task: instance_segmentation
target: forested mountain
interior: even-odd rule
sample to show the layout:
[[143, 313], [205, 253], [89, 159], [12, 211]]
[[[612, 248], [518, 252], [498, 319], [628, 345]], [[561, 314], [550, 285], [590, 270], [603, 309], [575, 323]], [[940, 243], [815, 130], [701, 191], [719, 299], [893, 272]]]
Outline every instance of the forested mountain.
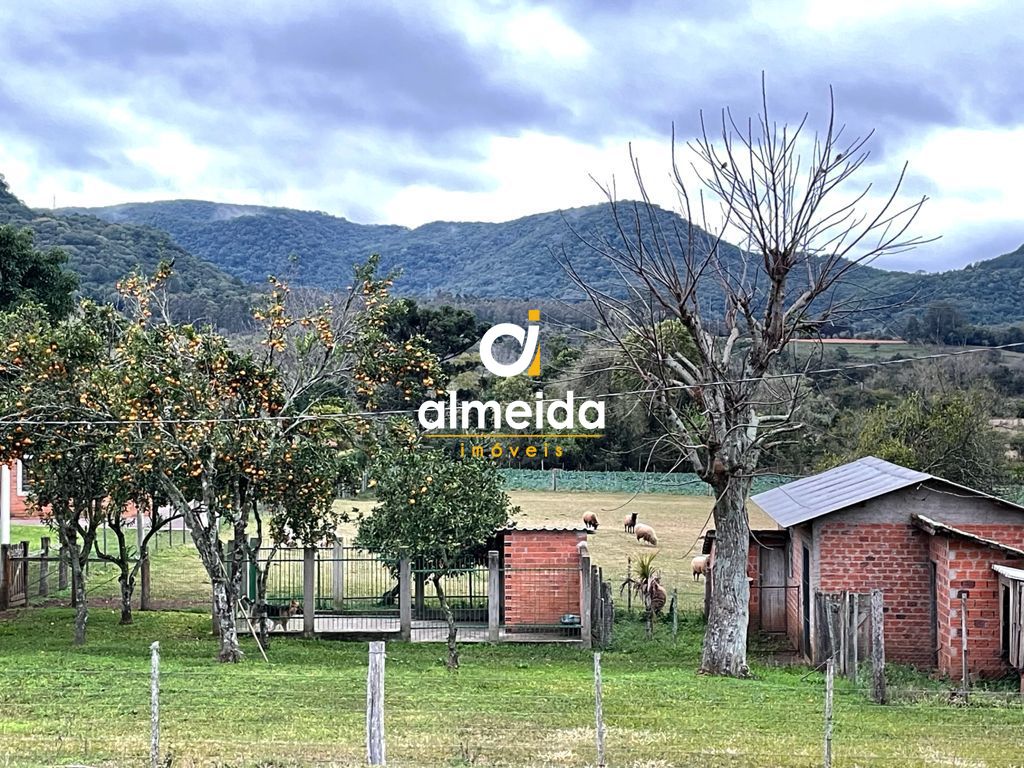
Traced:
[[[439, 294], [480, 298], [536, 299], [569, 297], [574, 292], [555, 256], [564, 250], [587, 278], [610, 288], [618, 279], [605, 261], [577, 237], [577, 233], [592, 241], [616, 237], [607, 207], [602, 205], [532, 215], [504, 223], [435, 222], [412, 229], [397, 226], [363, 225], [320, 212], [182, 200], [66, 210], [91, 214], [111, 222], [141, 224], [164, 229], [186, 250], [245, 280], [260, 283], [269, 273], [291, 274], [294, 281], [330, 288], [346, 285], [354, 262], [379, 251], [384, 267], [400, 266], [404, 273], [398, 290], [409, 295], [428, 297]], [[859, 266], [841, 291], [842, 297], [862, 296], [865, 305], [910, 304], [875, 310], [860, 320], [858, 325], [898, 331], [904, 319], [934, 301], [949, 300], [959, 305], [969, 323], [990, 324], [1024, 321], [1024, 246], [1015, 252], [959, 270], [933, 274], [894, 272]], [[714, 287], [708, 286], [708, 305], [715, 306]], [[677, 220], [674, 214], [662, 211], [663, 223]]]
[[60, 248], [69, 255], [68, 267], [80, 276], [80, 293], [99, 300], [114, 301], [117, 297], [115, 283], [136, 268], [152, 273], [161, 259], [174, 260], [174, 276], [169, 286], [172, 308], [179, 319], [211, 322], [226, 330], [237, 330], [247, 325], [256, 289], [207, 261], [193, 255], [174, 242], [166, 232], [150, 227], [127, 223], [114, 223], [88, 214], [35, 211], [25, 206], [9, 189], [0, 176], [0, 223], [29, 228], [34, 233], [34, 246], [39, 249]]

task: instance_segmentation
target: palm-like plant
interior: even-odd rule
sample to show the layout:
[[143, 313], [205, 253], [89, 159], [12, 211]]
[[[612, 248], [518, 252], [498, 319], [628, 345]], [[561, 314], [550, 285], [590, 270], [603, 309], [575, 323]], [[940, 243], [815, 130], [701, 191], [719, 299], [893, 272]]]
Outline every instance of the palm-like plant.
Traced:
[[635, 567], [620, 586], [620, 595], [628, 591], [640, 599], [645, 607], [645, 620], [648, 637], [652, 632], [653, 617], [662, 611], [667, 601], [667, 593], [660, 580], [661, 575], [654, 565], [654, 561], [658, 553], [654, 552], [637, 557]]

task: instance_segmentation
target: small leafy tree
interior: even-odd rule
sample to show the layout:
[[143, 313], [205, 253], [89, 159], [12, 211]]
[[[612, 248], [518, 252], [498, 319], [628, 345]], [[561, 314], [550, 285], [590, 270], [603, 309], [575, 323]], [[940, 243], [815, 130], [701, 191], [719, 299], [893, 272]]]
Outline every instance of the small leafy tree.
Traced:
[[854, 448], [848, 453], [830, 464], [870, 455], [923, 472], [927, 472], [960, 484], [992, 492], [1003, 478], [1005, 467], [1004, 442], [989, 423], [989, 412], [984, 393], [976, 391], [953, 391], [928, 398], [915, 391], [893, 404], [879, 406], [869, 411], [860, 423], [848, 422], [844, 426]]
[[[340, 485], [350, 484], [352, 448], [371, 433], [369, 426], [356, 410], [375, 407], [382, 389], [408, 401], [418, 389], [435, 386], [436, 362], [421, 336], [378, 346], [389, 317], [393, 276], [377, 277], [374, 258], [357, 270], [354, 287], [337, 302], [303, 307], [283, 282], [272, 279], [270, 293], [254, 314], [263, 329], [260, 347], [244, 351], [210, 329], [173, 325], [162, 303], [161, 287], [170, 272], [163, 268], [152, 281], [135, 275], [121, 286], [135, 321], [125, 347], [125, 374], [119, 378], [124, 470], [151, 474], [159, 492], [187, 522], [212, 585], [222, 661], [242, 660], [235, 617], [242, 592], [244, 561], [257, 569], [256, 607], [265, 643], [266, 576], [271, 560], [257, 557], [269, 533], [272, 555], [281, 544], [315, 546], [333, 534], [341, 518], [332, 505]], [[220, 537], [229, 528], [232, 545], [230, 557]]]
[[456, 669], [459, 663], [456, 622], [443, 587], [443, 579], [464, 566], [467, 554], [484, 544], [501, 528], [507, 525], [515, 511], [502, 487], [502, 481], [494, 465], [485, 460], [452, 458], [437, 450], [417, 446], [407, 430], [408, 440], [390, 445], [379, 452], [373, 467], [378, 504], [372, 514], [360, 521], [356, 544], [391, 560], [407, 557], [431, 573], [431, 579], [448, 624], [448, 668]]
[[73, 294], [78, 284], [77, 275], [64, 269], [68, 255], [57, 247], [45, 252], [36, 250], [33, 246], [33, 235], [30, 229], [18, 230], [7, 224], [0, 228], [0, 311], [5, 311], [26, 303], [36, 303], [43, 306], [52, 319], [60, 319], [69, 314], [74, 307]]
[[103, 387], [95, 372], [109, 364], [108, 350], [115, 323], [112, 311], [85, 302], [75, 314], [54, 325], [40, 305], [27, 305], [0, 317], [0, 338], [5, 340], [5, 353], [0, 370], [0, 462], [31, 458], [25, 464], [31, 499], [57, 535], [72, 569], [72, 588], [76, 609], [74, 643], [85, 643], [88, 614], [85, 583], [86, 568], [99, 528], [106, 516], [106, 486], [114, 467], [108, 449], [113, 429], [95, 421], [94, 405], [103, 398]]

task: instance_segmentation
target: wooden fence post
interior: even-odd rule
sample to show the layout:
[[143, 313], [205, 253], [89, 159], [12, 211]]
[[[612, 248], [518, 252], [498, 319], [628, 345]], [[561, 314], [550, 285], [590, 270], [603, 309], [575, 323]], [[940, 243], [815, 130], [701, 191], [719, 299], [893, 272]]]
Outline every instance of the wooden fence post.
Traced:
[[589, 555], [583, 555], [580, 560], [580, 643], [582, 648], [589, 650], [592, 646], [591, 609], [591, 594], [592, 586], [591, 563]]
[[344, 539], [341, 537], [337, 537], [332, 546], [332, 595], [334, 608], [338, 610], [342, 610], [344, 606]]
[[597, 768], [606, 768], [605, 749], [605, 740], [606, 732], [603, 719], [602, 683], [601, 668], [601, 653], [597, 651], [594, 655], [595, 713], [595, 734], [597, 757]]
[[411, 641], [412, 620], [411, 567], [411, 560], [407, 556], [401, 558], [399, 562], [399, 603], [400, 633], [403, 641]]
[[499, 643], [500, 615], [500, 586], [499, 553], [492, 549], [488, 554], [488, 641], [492, 643]]
[[0, 610], [7, 610], [10, 606], [10, 596], [12, 573], [10, 557], [11, 544], [0, 544]]
[[372, 766], [386, 766], [384, 722], [384, 683], [385, 661], [385, 644], [381, 640], [369, 643], [369, 663], [367, 681], [366, 716], [366, 743], [368, 764]]
[[303, 635], [311, 638], [315, 632], [316, 589], [317, 583], [317, 548], [312, 546], [305, 546], [303, 553]]
[[835, 667], [834, 657], [829, 657], [826, 664], [826, 678], [824, 724], [824, 745], [823, 764], [824, 768], [832, 768], [832, 746], [833, 702]]
[[39, 578], [38, 595], [45, 598], [49, 593], [49, 567], [50, 541], [50, 537], [42, 537], [41, 541], [39, 563]]
[[961, 633], [961, 650], [962, 680], [961, 693], [964, 704], [968, 703], [969, 691], [970, 686], [969, 677], [968, 650], [968, 628], [967, 611], [968, 591], [963, 590], [959, 592], [960, 603]]
[[58, 573], [58, 590], [62, 591], [68, 588], [68, 562], [67, 551], [62, 545], [59, 550]]
[[602, 600], [604, 607], [604, 627], [602, 635], [602, 644], [606, 647], [611, 644], [614, 619], [614, 604], [612, 599], [611, 582], [602, 582], [601, 589]]
[[852, 597], [851, 642], [852, 661], [849, 671], [849, 678], [855, 685], [858, 678], [859, 654], [859, 636], [860, 614], [860, 594], [854, 593]]
[[160, 753], [159, 694], [160, 690], [159, 681], [159, 665], [160, 661], [159, 642], [152, 642], [151, 647], [151, 729], [150, 762], [151, 768], [160, 768]]
[[886, 703], [887, 697], [885, 675], [884, 620], [884, 604], [882, 591], [878, 589], [871, 589], [872, 654], [872, 682], [873, 698], [876, 703], [882, 704]]

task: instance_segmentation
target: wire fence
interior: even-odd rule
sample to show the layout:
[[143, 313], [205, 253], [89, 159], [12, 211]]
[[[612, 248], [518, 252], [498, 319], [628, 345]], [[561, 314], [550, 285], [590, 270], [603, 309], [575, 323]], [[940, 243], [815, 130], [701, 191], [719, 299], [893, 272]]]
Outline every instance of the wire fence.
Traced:
[[[632, 493], [668, 494], [698, 496], [712, 495], [710, 487], [694, 473], [676, 472], [647, 472], [628, 470], [613, 471], [503, 468], [499, 470], [508, 490], [571, 492]], [[757, 494], [783, 485], [806, 475], [767, 473], [753, 478], [751, 493]], [[996, 496], [1019, 503], [1024, 503], [1024, 484], [1002, 484], [995, 491]]]
[[539, 655], [507, 667], [483, 661], [451, 674], [439, 666], [426, 667], [389, 643], [376, 672], [364, 655], [319, 668], [278, 664], [220, 668], [185, 664], [180, 657], [157, 667], [159, 750], [152, 756], [152, 671], [143, 655], [124, 669], [54, 665], [44, 670], [0, 669], [0, 765], [257, 765], [261, 766], [366, 765], [371, 732], [379, 743], [377, 764], [399, 766], [850, 766], [975, 766], [1005, 768], [1024, 765], [1024, 698], [1005, 692], [979, 692], [967, 706], [935, 697], [878, 707], [858, 690], [820, 672], [743, 682], [701, 677], [681, 670], [678, 662], [639, 660], [628, 654], [605, 653], [603, 662], [585, 653], [555, 660]]
[[[509, 490], [622, 493], [656, 493], [701, 496], [710, 494], [709, 486], [694, 473], [669, 473], [626, 471], [602, 471], [547, 469], [518, 469], [508, 468], [499, 470]], [[754, 478], [753, 493], [771, 489], [795, 479], [788, 475], [765, 475]]]

